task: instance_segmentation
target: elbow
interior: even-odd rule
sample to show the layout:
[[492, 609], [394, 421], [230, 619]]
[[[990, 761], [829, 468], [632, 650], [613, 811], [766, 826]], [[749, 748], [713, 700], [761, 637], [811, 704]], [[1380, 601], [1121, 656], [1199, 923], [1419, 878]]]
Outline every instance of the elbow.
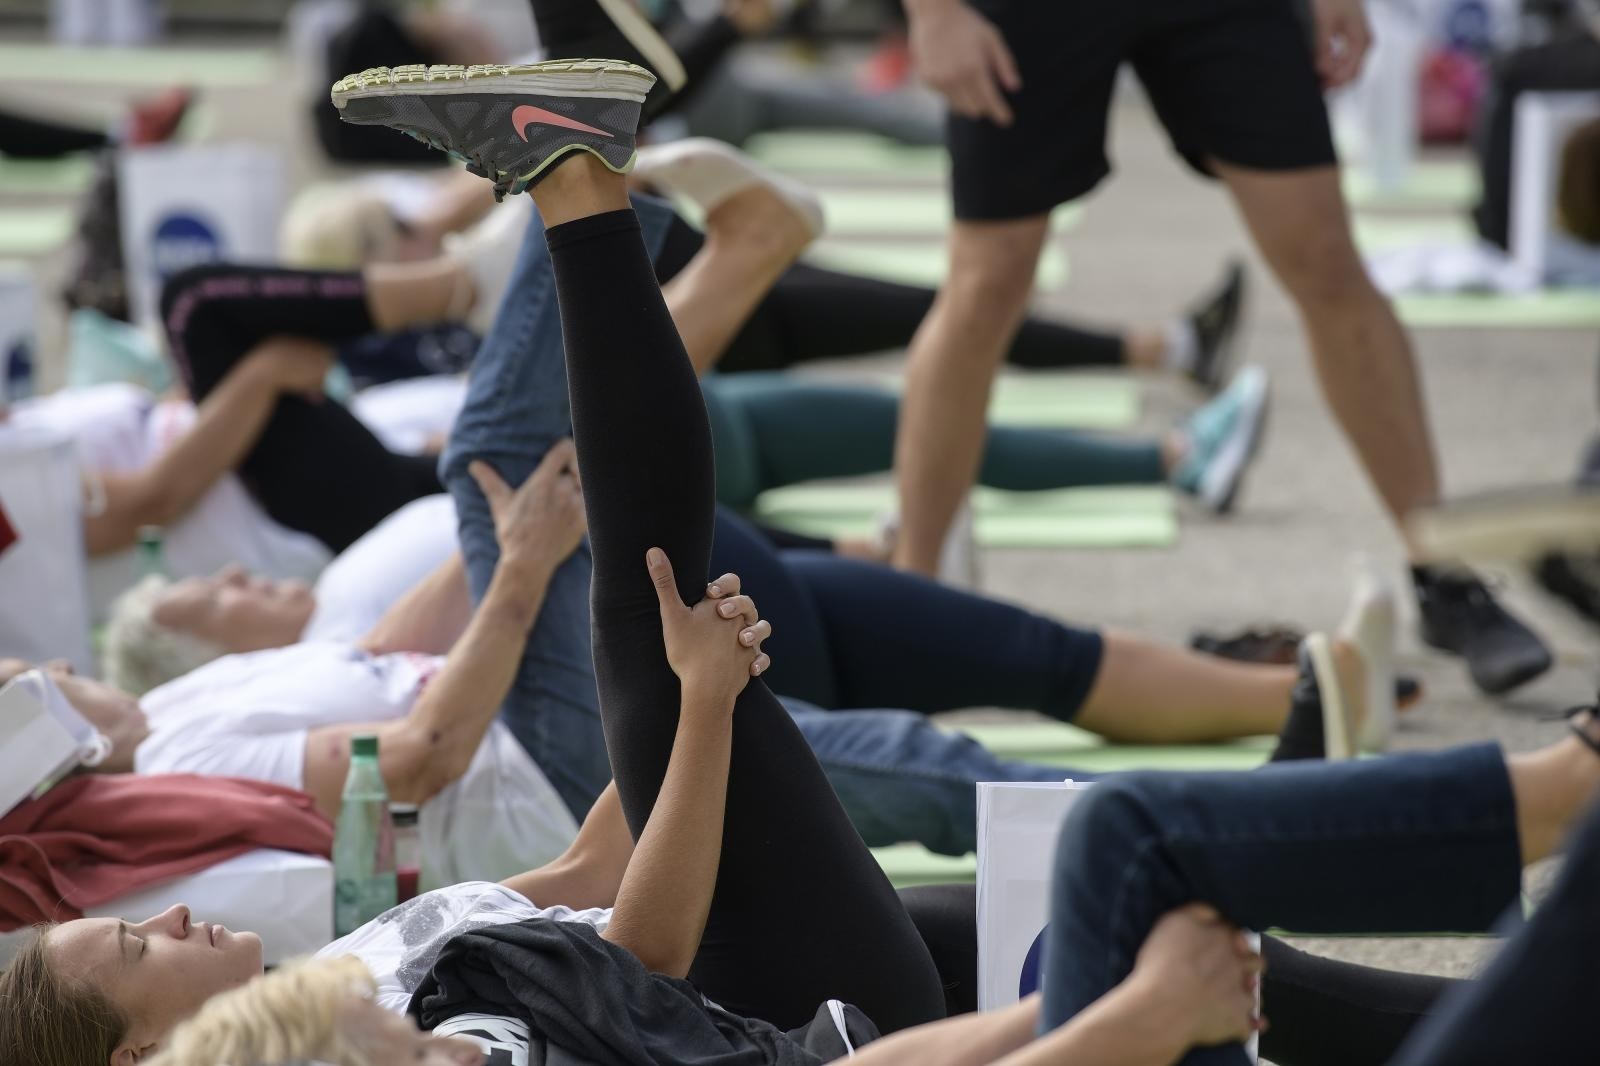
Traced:
[[693, 950], [685, 951], [682, 946], [632, 934], [626, 927], [618, 929], [614, 916], [612, 925], [602, 934], [603, 938], [628, 951], [650, 972], [681, 979], [687, 977], [694, 955]]

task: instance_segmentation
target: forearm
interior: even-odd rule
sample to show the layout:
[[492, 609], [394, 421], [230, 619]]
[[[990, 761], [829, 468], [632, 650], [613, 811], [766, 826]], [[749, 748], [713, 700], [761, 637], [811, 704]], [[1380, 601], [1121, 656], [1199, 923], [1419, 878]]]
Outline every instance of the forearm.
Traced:
[[601, 794], [585, 819], [576, 839], [560, 857], [542, 867], [507, 879], [503, 884], [542, 906], [564, 905], [575, 910], [615, 907], [622, 881], [634, 850], [634, 843], [623, 814], [615, 783], [611, 782]]
[[1067, 1023], [998, 1060], [995, 1066], [1053, 1066], [1065, 1062], [1078, 1066], [1172, 1066], [1190, 1049], [1182, 1024], [1168, 1011], [1160, 997], [1130, 979], [1112, 990]]
[[1036, 994], [1006, 1009], [984, 1014], [966, 1014], [900, 1032], [872, 1043], [853, 1057], [857, 1066], [986, 1066], [1026, 1045], [1033, 1037], [1039, 1015], [1039, 998]]
[[505, 699], [521, 661], [528, 634], [538, 616], [550, 578], [549, 569], [503, 557], [485, 595], [444, 664], [401, 725], [410, 744], [419, 748], [406, 762], [414, 768], [411, 802], [423, 802], [458, 778], [466, 770]]
[[374, 654], [408, 651], [444, 655], [463, 637], [472, 617], [472, 607], [463, 558], [458, 550], [431, 574], [411, 589], [389, 609], [362, 642], [364, 648]]
[[187, 513], [224, 476], [236, 469], [255, 445], [272, 414], [280, 393], [260, 364], [247, 358], [236, 367], [199, 407], [195, 424], [151, 465], [135, 475], [118, 479], [116, 493], [109, 493], [105, 512], [85, 519], [88, 551], [92, 556], [132, 546], [140, 526], [171, 524]]
[[697, 697], [687, 685], [672, 753], [658, 797], [624, 874], [606, 938], [628, 949], [652, 971], [680, 977], [686, 975], [700, 945], [720, 865], [732, 728], [726, 708], [709, 715], [706, 708], [695, 708]]

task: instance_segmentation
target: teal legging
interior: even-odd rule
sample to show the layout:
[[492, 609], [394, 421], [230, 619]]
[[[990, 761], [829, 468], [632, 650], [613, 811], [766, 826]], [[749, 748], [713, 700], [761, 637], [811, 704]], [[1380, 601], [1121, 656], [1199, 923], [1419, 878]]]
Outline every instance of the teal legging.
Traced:
[[[891, 468], [899, 409], [899, 397], [886, 390], [862, 386], [813, 383], [783, 373], [758, 373], [704, 376], [702, 387], [712, 429], [716, 458], [716, 493], [720, 502], [739, 509], [751, 506], [762, 491], [808, 480], [849, 477], [882, 472]], [[1159, 443], [1151, 440], [1119, 440], [1068, 431], [990, 426], [979, 476], [982, 485], [1013, 491], [1034, 491], [1084, 486], [1163, 483], [1166, 479]]]

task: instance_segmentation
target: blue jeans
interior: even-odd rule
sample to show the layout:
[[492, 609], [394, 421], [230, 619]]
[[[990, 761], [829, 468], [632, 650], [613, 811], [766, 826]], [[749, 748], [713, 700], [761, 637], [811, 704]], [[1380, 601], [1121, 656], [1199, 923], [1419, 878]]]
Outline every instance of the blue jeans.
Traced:
[[[1348, 763], [1278, 763], [1246, 774], [1138, 773], [1102, 782], [1079, 798], [1061, 831], [1055, 861], [1051, 916], [1045, 947], [1042, 1030], [1059, 1026], [1125, 979], [1152, 927], [1168, 912], [1196, 901], [1210, 904], [1236, 926], [1257, 929], [1281, 927], [1312, 934], [1487, 931], [1519, 896], [1521, 864], [1513, 796], [1503, 754], [1492, 744]], [[1249, 1061], [1239, 1044], [1191, 1051], [1181, 1062], [1187, 1066], [1238, 1066]]]
[[802, 731], [859, 834], [873, 848], [912, 840], [941, 855], [963, 855], [976, 850], [976, 783], [983, 781], [1030, 781], [1093, 780], [1095, 775], [1067, 769], [1001, 760], [971, 738], [935, 729], [921, 714], [902, 710], [827, 711], [797, 699], [780, 699]]
[[[562, 335], [552, 267], [541, 224], [529, 228], [504, 300], [472, 368], [467, 397], [440, 462], [440, 477], [454, 498], [472, 598], [479, 603], [487, 589], [500, 555], [492, 515], [467, 466], [476, 458], [488, 462], [509, 485], [525, 481], [551, 446], [570, 432]], [[943, 734], [916, 714], [887, 712], [831, 713], [797, 701], [788, 705], [825, 766], [848, 811], [872, 844], [914, 840], [945, 853], [962, 854], [973, 849], [977, 780], [1047, 780], [1075, 776], [1066, 770], [1000, 762], [967, 738]], [[556, 570], [500, 717], [581, 821], [612, 776], [600, 722], [590, 637], [590, 556], [586, 542]], [[658, 253], [674, 214], [666, 204], [644, 197], [633, 198], [650, 254]]]

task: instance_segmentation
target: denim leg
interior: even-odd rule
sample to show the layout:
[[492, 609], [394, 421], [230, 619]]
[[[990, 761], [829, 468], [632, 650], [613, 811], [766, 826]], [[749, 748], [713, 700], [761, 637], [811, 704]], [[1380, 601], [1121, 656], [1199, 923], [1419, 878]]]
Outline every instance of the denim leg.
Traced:
[[1072, 770], [999, 760], [970, 737], [937, 729], [918, 713], [892, 710], [828, 711], [785, 697], [782, 701], [816, 755], [858, 832], [870, 847], [914, 841], [939, 854], [964, 855], [976, 849], [976, 784], [981, 781], [1031, 781], [1092, 780], [1094, 776]]
[[1528, 923], [1516, 931], [1477, 980], [1460, 985], [1445, 997], [1397, 1054], [1393, 1066], [1501, 1066], [1515, 1062], [1576, 1063], [1594, 1060], [1596, 1045], [1593, 1016], [1595, 988], [1600, 987], [1600, 908], [1595, 907], [1600, 888], [1600, 810], [1597, 806], [1574, 837], [1556, 885]]
[[[552, 267], [542, 224], [536, 216], [527, 229], [510, 285], [472, 366], [466, 398], [439, 466], [440, 477], [456, 502], [460, 541], [474, 604], [485, 595], [499, 558], [492, 513], [467, 468], [474, 459], [487, 461], [509, 485], [521, 485], [555, 442], [571, 433], [562, 333]], [[555, 571], [500, 716], [580, 821], [612, 777], [600, 723], [590, 639], [589, 595], [592, 565], [586, 541]], [[651, 255], [658, 253], [673, 213], [663, 202], [639, 196], [634, 201]]]
[[[1064, 1023], [1126, 977], [1145, 938], [1163, 914], [1192, 902], [1208, 902], [1239, 927], [1259, 929], [1281, 926], [1312, 934], [1487, 931], [1520, 891], [1520, 857], [1510, 779], [1498, 746], [1481, 745], [1440, 752], [1338, 764], [1284, 763], [1241, 774], [1132, 774], [1101, 782], [1079, 799], [1064, 824], [1056, 853], [1050, 925], [1046, 939], [1043, 1030]], [[1239, 1044], [1191, 1052], [1182, 1063], [1236, 1066], [1247, 1061]]]

